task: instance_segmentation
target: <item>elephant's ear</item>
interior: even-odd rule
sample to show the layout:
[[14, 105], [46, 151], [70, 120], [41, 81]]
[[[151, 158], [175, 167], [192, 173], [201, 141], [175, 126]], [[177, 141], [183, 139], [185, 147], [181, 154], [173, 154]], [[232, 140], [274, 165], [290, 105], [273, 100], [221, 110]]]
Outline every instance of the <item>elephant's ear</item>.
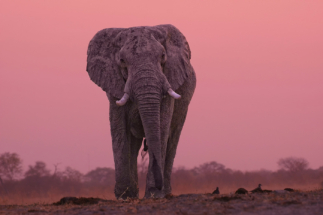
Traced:
[[164, 73], [168, 80], [173, 90], [177, 90], [185, 81], [190, 74], [193, 73], [193, 69], [190, 63], [191, 55], [189, 45], [185, 37], [177, 28], [172, 25], [158, 25], [160, 26], [151, 27], [153, 33], [152, 33], [156, 40], [162, 44], [166, 50], [167, 55], [167, 59], [164, 66]]
[[119, 66], [115, 60], [116, 54], [119, 49], [115, 46], [114, 46], [113, 42], [118, 33], [120, 33], [124, 29], [116, 28], [110, 28], [108, 29], [104, 29], [98, 32], [89, 43], [87, 54], [87, 67], [86, 69], [92, 81], [102, 88], [103, 90], [107, 92], [108, 96], [112, 96], [120, 99], [123, 95], [124, 88], [125, 82], [120, 71]]

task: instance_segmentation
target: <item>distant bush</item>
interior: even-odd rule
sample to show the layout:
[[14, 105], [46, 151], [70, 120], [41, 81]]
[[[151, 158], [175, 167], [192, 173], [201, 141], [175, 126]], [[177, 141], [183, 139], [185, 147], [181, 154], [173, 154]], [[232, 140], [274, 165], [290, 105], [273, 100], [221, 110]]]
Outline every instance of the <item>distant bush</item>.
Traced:
[[[22, 172], [22, 163], [18, 155], [14, 153], [5, 153], [0, 156], [0, 171], [3, 180], [0, 179], [0, 198], [9, 200], [13, 203], [31, 202], [35, 202], [37, 198], [43, 201], [47, 200], [53, 202], [64, 196], [82, 196], [87, 197], [114, 198], [115, 170], [111, 168], [99, 167], [90, 171], [84, 175], [77, 170], [67, 166], [63, 171], [58, 171], [58, 164], [54, 165], [55, 169], [54, 174], [49, 170], [44, 162], [38, 160], [34, 165], [30, 165], [24, 174], [24, 178], [17, 179]], [[315, 170], [308, 168], [308, 163], [305, 159], [299, 158], [285, 158], [278, 161], [280, 169], [276, 171], [261, 170], [257, 171], [248, 171], [244, 172], [227, 168], [222, 164], [213, 161], [202, 164], [197, 167], [190, 169], [183, 167], [173, 168], [172, 181], [173, 194], [177, 195], [183, 193], [198, 193], [211, 192], [218, 186], [221, 193], [227, 193], [235, 191], [238, 187], [243, 187], [247, 189], [254, 189], [260, 182], [265, 189], [282, 189], [286, 187], [292, 187], [298, 189], [323, 187], [323, 166]], [[147, 158], [138, 164], [138, 175], [140, 194], [142, 198], [145, 189], [148, 164]]]

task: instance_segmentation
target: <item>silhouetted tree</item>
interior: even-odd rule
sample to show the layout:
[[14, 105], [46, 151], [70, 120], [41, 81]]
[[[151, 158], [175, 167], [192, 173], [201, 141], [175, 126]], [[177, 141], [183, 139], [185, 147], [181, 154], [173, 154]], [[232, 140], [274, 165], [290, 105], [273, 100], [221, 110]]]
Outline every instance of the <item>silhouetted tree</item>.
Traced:
[[34, 165], [29, 165], [29, 169], [25, 172], [25, 177], [21, 182], [22, 188], [22, 192], [27, 193], [25, 194], [29, 197], [34, 196], [44, 197], [48, 196], [49, 190], [50, 190], [52, 185], [53, 185], [53, 179], [54, 179], [50, 174], [50, 170], [47, 169], [45, 163], [41, 161], [37, 161]]
[[53, 177], [54, 177], [60, 174], [59, 170], [58, 172], [58, 166], [62, 163], [57, 163], [52, 165], [54, 165], [54, 170]]
[[210, 174], [224, 172], [225, 170], [225, 166], [222, 164], [218, 163], [214, 161], [206, 163], [205, 163], [199, 166], [200, 167], [195, 167], [194, 170], [197, 174]]
[[51, 171], [46, 168], [46, 164], [45, 163], [41, 161], [37, 161], [34, 166], [29, 165], [29, 169], [28, 170], [25, 174], [25, 177], [29, 177], [34, 176], [40, 177], [49, 176]]
[[197, 178], [196, 177], [196, 181], [201, 185], [198, 187], [206, 187], [216, 183], [219, 181], [221, 174], [225, 172], [225, 166], [222, 164], [213, 161], [211, 162], [205, 163], [199, 166], [194, 168], [193, 171]]
[[92, 183], [105, 185], [107, 186], [111, 185], [112, 187], [115, 183], [115, 170], [111, 168], [105, 168], [107, 167], [101, 168], [99, 167], [87, 173], [84, 177], [85, 181]]
[[73, 169], [70, 167], [66, 167], [65, 171], [62, 174], [64, 179], [67, 180], [80, 182], [82, 177], [83, 177], [83, 174], [81, 173], [77, 170]]
[[283, 169], [292, 172], [297, 172], [302, 171], [308, 169], [309, 164], [307, 160], [303, 158], [289, 157], [287, 158], [283, 158], [278, 161], [278, 166]]
[[3, 179], [11, 180], [9, 181], [16, 179], [21, 174], [22, 170], [22, 161], [17, 153], [12, 153], [6, 152], [0, 155], [0, 177], [1, 175]]

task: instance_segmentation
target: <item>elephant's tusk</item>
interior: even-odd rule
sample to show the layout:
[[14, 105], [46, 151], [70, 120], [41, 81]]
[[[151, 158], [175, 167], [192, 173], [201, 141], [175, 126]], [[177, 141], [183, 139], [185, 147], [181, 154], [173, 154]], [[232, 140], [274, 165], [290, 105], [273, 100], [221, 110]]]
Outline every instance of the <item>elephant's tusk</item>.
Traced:
[[122, 105], [126, 104], [127, 100], [128, 102], [129, 97], [130, 96], [126, 93], [125, 92], [123, 96], [120, 100], [116, 101], [116, 104], [119, 106], [124, 106]]
[[175, 99], [180, 99], [181, 97], [181, 95], [180, 95], [175, 92], [170, 88], [168, 91], [168, 94], [174, 98]]

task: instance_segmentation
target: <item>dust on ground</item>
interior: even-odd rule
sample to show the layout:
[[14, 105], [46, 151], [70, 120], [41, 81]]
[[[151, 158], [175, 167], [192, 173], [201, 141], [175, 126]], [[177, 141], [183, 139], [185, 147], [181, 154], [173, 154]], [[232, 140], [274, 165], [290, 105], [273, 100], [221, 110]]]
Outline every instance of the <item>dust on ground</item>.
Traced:
[[265, 193], [247, 194], [243, 195], [235, 194], [214, 195], [210, 194], [186, 194], [175, 196], [169, 196], [164, 199], [139, 199], [117, 200], [112, 200], [96, 199], [97, 201], [92, 201], [88, 202], [84, 201], [80, 204], [74, 204], [71, 202], [66, 202], [66, 204], [43, 204], [21, 205], [0, 205], [0, 214], [29, 214], [33, 213], [40, 214], [168, 214], [166, 215], [175, 214], [319, 214], [323, 214], [323, 189], [319, 190], [273, 193]]

